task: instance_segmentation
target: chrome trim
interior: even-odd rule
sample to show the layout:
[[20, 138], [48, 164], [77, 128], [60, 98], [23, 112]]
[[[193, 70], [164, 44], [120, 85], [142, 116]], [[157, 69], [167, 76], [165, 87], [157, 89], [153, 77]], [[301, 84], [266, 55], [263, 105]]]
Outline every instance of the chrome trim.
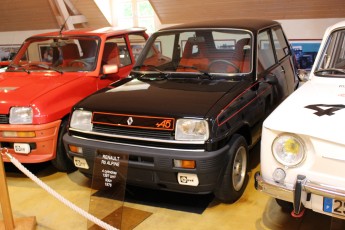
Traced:
[[169, 140], [164, 140], [151, 138], [147, 138], [135, 137], [130, 136], [118, 135], [102, 133], [95, 132], [89, 131], [84, 131], [73, 128], [69, 128], [69, 130], [87, 134], [90, 134], [100, 136], [112, 137], [116, 138], [125, 139], [137, 140], [144, 141], [158, 142], [163, 143], [182, 144], [205, 144], [205, 141], [187, 141]]
[[100, 140], [96, 140], [88, 138], [86, 138], [78, 136], [72, 135], [72, 136], [76, 138], [85, 140], [90, 141], [95, 141], [104, 143], [115, 144], [126, 146], [138, 147], [143, 148], [157, 149], [164, 150], [182, 151], [191, 152], [205, 152], [205, 150], [203, 149], [183, 149], [167, 148], [157, 147], [141, 145], [130, 144], [115, 142], [106, 141]]
[[297, 178], [294, 189], [294, 195], [293, 210], [294, 214], [299, 215], [303, 210], [303, 190], [303, 185], [305, 182], [306, 177], [301, 175], [298, 175]]
[[[335, 198], [344, 200], [345, 202], [345, 190], [342, 190], [333, 186], [331, 186], [314, 182], [308, 181], [310, 180], [305, 179], [301, 185], [302, 186], [302, 190], [308, 193], [310, 193], [321, 196], [335, 199]], [[275, 197], [278, 198], [282, 198], [279, 193], [282, 193], [283, 197], [285, 197], [287, 201], [293, 202], [293, 196], [294, 190], [283, 187], [283, 185], [277, 184], [271, 184], [263, 180], [262, 176], [256, 173], [255, 178], [256, 183], [257, 181], [258, 187], [257, 185], [257, 190], [270, 194]]]
[[[264, 180], [258, 171], [255, 175], [255, 186], [256, 190], [269, 194], [273, 197], [293, 203], [294, 201], [294, 197], [295, 189], [289, 189], [279, 184], [271, 184], [265, 181]], [[336, 199], [341, 200], [345, 202], [345, 190], [340, 189], [333, 186], [318, 183], [310, 181], [304, 178], [301, 182], [301, 187], [303, 192], [310, 193], [314, 195]], [[326, 215], [333, 216], [343, 219], [345, 219], [345, 216], [338, 215], [334, 213], [325, 212], [321, 212]], [[301, 200], [302, 204], [306, 200]], [[298, 179], [296, 178], [296, 184]], [[299, 175], [300, 177], [303, 176]], [[295, 208], [295, 203], [294, 206]]]
[[338, 188], [331, 186], [313, 182], [307, 181], [306, 182], [304, 186], [305, 191], [314, 194], [335, 199], [340, 199], [344, 201], [345, 201], [345, 190], [342, 190]]
[[266, 193], [276, 198], [283, 200], [288, 201], [292, 203], [293, 201], [293, 190], [291, 190], [281, 185], [271, 184], [263, 180], [262, 176], [258, 173], [256, 173], [255, 176], [256, 190]]

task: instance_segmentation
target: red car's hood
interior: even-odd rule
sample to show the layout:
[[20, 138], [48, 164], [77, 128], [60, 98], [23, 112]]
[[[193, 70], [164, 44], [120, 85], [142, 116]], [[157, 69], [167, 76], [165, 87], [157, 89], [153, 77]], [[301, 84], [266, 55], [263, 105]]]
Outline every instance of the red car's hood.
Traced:
[[0, 114], [6, 114], [11, 106], [27, 106], [34, 103], [35, 99], [39, 98], [46, 93], [55, 89], [67, 83], [75, 80], [85, 75], [82, 73], [65, 73], [61, 74], [57, 72], [33, 72], [29, 73], [23, 72], [5, 72], [0, 74]]

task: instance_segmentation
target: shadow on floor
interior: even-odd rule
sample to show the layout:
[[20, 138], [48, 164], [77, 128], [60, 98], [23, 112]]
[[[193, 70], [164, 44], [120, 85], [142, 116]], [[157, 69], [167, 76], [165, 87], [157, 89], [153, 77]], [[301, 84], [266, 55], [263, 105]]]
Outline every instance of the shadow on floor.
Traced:
[[337, 218], [333, 218], [329, 216], [317, 213], [309, 209], [305, 210], [305, 214], [300, 218], [295, 218], [290, 215], [290, 213], [284, 212], [272, 197], [267, 203], [261, 219], [256, 222], [256, 230], [265, 230], [269, 229], [272, 230], [312, 230], [316, 229], [321, 230], [341, 230], [345, 229], [345, 221]]
[[199, 195], [178, 193], [144, 188], [136, 187], [127, 185], [125, 199], [126, 202], [135, 203], [151, 206], [181, 211], [194, 213], [198, 214], [202, 214], [209, 204], [214, 198], [213, 194]]

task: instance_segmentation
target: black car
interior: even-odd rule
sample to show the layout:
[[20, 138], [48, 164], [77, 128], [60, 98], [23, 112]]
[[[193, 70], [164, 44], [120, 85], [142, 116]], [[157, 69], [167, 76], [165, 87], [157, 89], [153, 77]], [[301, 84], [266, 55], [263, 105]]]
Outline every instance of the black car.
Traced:
[[279, 22], [264, 20], [219, 20], [178, 25], [160, 30], [152, 35], [143, 49], [133, 69], [127, 78], [116, 82], [81, 101], [73, 107], [68, 133], [64, 137], [64, 143], [69, 155], [82, 173], [91, 177], [93, 173], [95, 159], [100, 158], [104, 152], [112, 152], [127, 156], [128, 161], [127, 184], [186, 193], [202, 194], [213, 193], [221, 201], [231, 203], [240, 198], [244, 191], [248, 180], [248, 150], [260, 139], [262, 122], [271, 111], [297, 88], [298, 81], [293, 64], [290, 47]]

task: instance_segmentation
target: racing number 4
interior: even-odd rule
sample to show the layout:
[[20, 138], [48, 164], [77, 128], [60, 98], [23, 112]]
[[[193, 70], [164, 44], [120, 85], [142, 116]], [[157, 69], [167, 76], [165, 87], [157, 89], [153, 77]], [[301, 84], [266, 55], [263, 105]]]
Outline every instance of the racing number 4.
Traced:
[[[318, 116], [328, 115], [329, 116], [334, 115], [336, 111], [337, 111], [341, 109], [345, 108], [345, 105], [340, 104], [336, 105], [318, 104], [313, 104], [315, 105], [309, 105], [304, 107], [310, 109], [317, 111], [314, 114]], [[328, 107], [327, 109], [323, 109], [322, 107]]]

